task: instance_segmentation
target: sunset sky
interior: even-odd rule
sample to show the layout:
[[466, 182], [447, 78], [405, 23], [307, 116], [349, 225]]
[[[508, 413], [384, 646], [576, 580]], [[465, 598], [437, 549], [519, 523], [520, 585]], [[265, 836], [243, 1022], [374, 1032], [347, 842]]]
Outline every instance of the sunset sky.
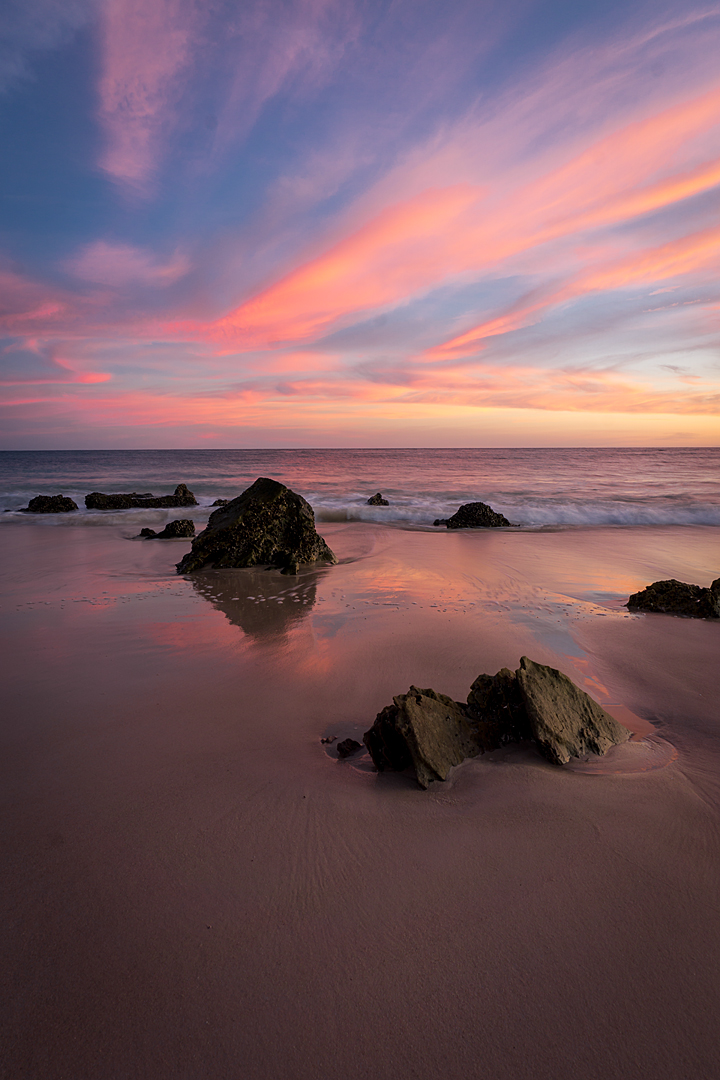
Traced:
[[720, 5], [506, 0], [46, 0], [5, 0], [0, 55], [0, 447], [7, 449], [121, 447], [714, 445], [720, 443]]

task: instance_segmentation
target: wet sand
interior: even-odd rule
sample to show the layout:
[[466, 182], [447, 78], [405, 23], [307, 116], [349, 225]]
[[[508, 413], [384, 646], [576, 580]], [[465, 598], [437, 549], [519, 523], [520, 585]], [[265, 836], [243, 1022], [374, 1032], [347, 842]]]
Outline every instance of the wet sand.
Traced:
[[[717, 707], [720, 624], [628, 614], [621, 604], [630, 592], [657, 578], [673, 576], [706, 585], [717, 575], [717, 531], [707, 527], [468, 533], [408, 531], [358, 523], [321, 527], [341, 565], [287, 577], [257, 570], [175, 576], [186, 542], [130, 542], [122, 526], [83, 528], [24, 522], [1, 531], [4, 680], [0, 754], [2, 813], [2, 920], [0, 1076], [84, 1080], [421, 1078], [516, 1080], [711, 1078], [716, 1075], [720, 942], [720, 718]], [[426, 793], [405, 776], [374, 774], [365, 755], [341, 763], [321, 736], [360, 737], [380, 708], [414, 682], [464, 699], [475, 675], [517, 665], [522, 653], [562, 669], [637, 733], [632, 743], [593, 768], [557, 769], [523, 746], [468, 761]]]

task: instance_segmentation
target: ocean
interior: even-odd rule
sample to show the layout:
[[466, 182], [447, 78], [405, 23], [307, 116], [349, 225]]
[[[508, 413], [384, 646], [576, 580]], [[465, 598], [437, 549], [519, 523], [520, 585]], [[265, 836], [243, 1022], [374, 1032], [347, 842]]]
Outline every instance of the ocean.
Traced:
[[[668, 525], [720, 525], [720, 447], [711, 448], [553, 449], [368, 449], [12, 451], [0, 452], [0, 520], [7, 525], [30, 517], [16, 512], [37, 494], [61, 494], [74, 498], [80, 509], [77, 514], [31, 516], [50, 525], [85, 525], [173, 516], [177, 511], [86, 511], [83, 500], [90, 491], [171, 493], [178, 483], [186, 483], [198, 499], [199, 507], [181, 515], [202, 518], [216, 498], [235, 498], [260, 475], [276, 478], [304, 496], [313, 507], [317, 521], [367, 521], [407, 527], [432, 527], [433, 520], [451, 515], [463, 502], [484, 501], [518, 525], [531, 528], [550, 527]], [[367, 499], [378, 491], [391, 503], [386, 507], [369, 507]]]

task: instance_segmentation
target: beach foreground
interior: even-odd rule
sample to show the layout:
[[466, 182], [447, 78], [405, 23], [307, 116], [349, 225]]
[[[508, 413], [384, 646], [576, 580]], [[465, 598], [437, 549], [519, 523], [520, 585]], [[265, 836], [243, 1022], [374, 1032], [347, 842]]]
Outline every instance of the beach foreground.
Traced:
[[[121, 524], [85, 528], [23, 521], [2, 529], [2, 625], [5, 668], [2, 740], [2, 1076], [112, 1080], [428, 1078], [513, 1080], [710, 1077], [716, 1075], [717, 1027], [714, 1005], [720, 991], [720, 758], [717, 663], [720, 623], [628, 614], [621, 604], [651, 580], [672, 576], [706, 585], [718, 574], [716, 528], [687, 527], [448, 533], [328, 522], [319, 529], [341, 562], [292, 577], [258, 570], [174, 574], [188, 541], [131, 542]], [[521, 654], [563, 670], [636, 734], [596, 764], [556, 768], [523, 746], [468, 761], [425, 793], [405, 775], [375, 775], [365, 754], [341, 762], [320, 737], [360, 738], [381, 708], [414, 683], [464, 700], [476, 675], [518, 665]]]

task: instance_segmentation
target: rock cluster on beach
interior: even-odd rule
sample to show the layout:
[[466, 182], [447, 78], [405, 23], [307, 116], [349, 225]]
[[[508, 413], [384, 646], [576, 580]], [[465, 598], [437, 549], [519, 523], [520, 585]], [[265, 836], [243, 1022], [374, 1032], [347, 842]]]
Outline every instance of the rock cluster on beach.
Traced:
[[367, 505], [376, 506], [389, 506], [389, 501], [383, 497], [381, 493], [377, 492], [376, 494], [371, 497], [367, 501]]
[[198, 505], [194, 495], [183, 482], [177, 486], [173, 495], [156, 497], [149, 493], [138, 494], [134, 492], [129, 493], [106, 494], [94, 491], [85, 497], [85, 504], [87, 509], [108, 510], [159, 508], [172, 508]]
[[313, 510], [304, 498], [277, 481], [267, 478], [259, 478], [242, 494], [211, 514], [206, 528], [193, 542], [191, 550], [177, 566], [177, 573], [187, 573], [209, 566], [217, 568], [239, 568], [260, 565], [276, 566], [288, 573], [296, 573], [299, 565], [317, 562], [336, 563], [336, 558], [322, 537], [316, 532]]
[[195, 535], [195, 526], [193, 521], [189, 519], [177, 519], [167, 523], [165, 527], [160, 533], [150, 528], [142, 528], [139, 536], [145, 539], [166, 539], [193, 538]]
[[486, 504], [480, 501], [461, 505], [454, 515], [447, 519], [437, 519], [433, 522], [435, 526], [445, 525], [448, 529], [469, 528], [483, 528], [506, 527], [512, 524], [509, 520]]
[[626, 606], [632, 611], [637, 611], [672, 614], [681, 616], [699, 618], [720, 618], [720, 578], [717, 578], [706, 588], [672, 579], [655, 582], [629, 597]]
[[435, 780], [445, 780], [451, 768], [464, 760], [513, 742], [532, 739], [545, 758], [560, 766], [574, 757], [590, 754], [603, 755], [611, 746], [627, 741], [630, 733], [560, 671], [523, 657], [516, 672], [503, 668], [495, 676], [481, 675], [473, 683], [466, 705], [432, 690], [412, 686], [407, 694], [399, 695], [379, 713], [373, 725], [363, 736], [363, 740], [378, 771], [413, 768], [421, 788]]
[[23, 512], [30, 513], [65, 513], [78, 510], [78, 507], [74, 500], [60, 494], [53, 496], [39, 495], [30, 500], [27, 507], [23, 508]]

